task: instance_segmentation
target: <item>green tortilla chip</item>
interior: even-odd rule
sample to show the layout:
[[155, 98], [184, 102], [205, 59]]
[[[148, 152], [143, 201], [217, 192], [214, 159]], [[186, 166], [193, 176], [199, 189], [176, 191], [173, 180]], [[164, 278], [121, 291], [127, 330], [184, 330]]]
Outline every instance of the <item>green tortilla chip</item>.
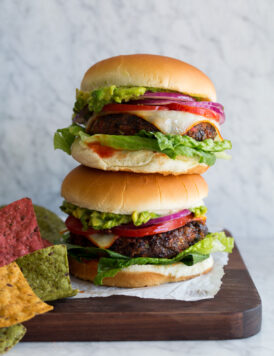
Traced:
[[64, 223], [56, 214], [49, 210], [43, 207], [36, 205], [34, 205], [34, 209], [36, 216], [41, 235], [45, 239], [49, 241], [54, 244], [55, 242], [60, 240], [61, 236], [59, 232], [66, 229], [66, 227]]
[[67, 250], [65, 245], [56, 245], [35, 251], [35, 252], [22, 257], [16, 260], [24, 275], [35, 294], [40, 297], [44, 301], [50, 301], [76, 295], [78, 291], [72, 289], [69, 275], [69, 271], [67, 255]]
[[21, 324], [18, 324], [13, 326], [0, 329], [0, 354], [4, 353], [11, 349], [14, 346], [22, 339], [26, 332], [26, 328]]

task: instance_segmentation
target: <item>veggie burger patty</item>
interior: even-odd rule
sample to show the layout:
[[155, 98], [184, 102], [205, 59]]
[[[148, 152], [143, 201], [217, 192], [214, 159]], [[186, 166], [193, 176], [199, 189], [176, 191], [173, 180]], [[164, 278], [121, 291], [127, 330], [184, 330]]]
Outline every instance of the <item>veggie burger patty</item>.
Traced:
[[[208, 231], [207, 227], [203, 222], [193, 221], [179, 228], [164, 233], [156, 234], [140, 238], [126, 237], [119, 237], [109, 249], [129, 257], [149, 257], [170, 258], [174, 257], [179, 253], [195, 243], [201, 240], [206, 236]], [[70, 243], [86, 247], [91, 246], [95, 247], [95, 245], [84, 236], [70, 233]]]
[[[148, 132], [154, 132], [159, 131], [156, 127], [138, 116], [127, 113], [120, 113], [116, 114], [111, 114], [95, 117], [87, 127], [87, 132], [91, 135], [98, 134], [121, 135], [136, 135], [139, 131], [144, 130]], [[191, 128], [186, 134], [187, 135], [198, 141], [202, 141], [209, 138], [214, 139], [217, 134], [216, 129], [211, 124], [206, 122], [202, 122]], [[83, 120], [83, 118], [79, 116], [78, 120]]]

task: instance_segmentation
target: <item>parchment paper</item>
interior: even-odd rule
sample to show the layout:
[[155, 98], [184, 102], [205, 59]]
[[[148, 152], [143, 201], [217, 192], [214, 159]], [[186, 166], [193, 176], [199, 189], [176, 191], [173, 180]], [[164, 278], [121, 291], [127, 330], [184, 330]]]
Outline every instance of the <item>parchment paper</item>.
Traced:
[[77, 288], [80, 292], [74, 298], [105, 297], [113, 295], [120, 295], [133, 296], [142, 298], [165, 299], [173, 299], [185, 301], [195, 301], [204, 299], [213, 298], [219, 290], [221, 286], [224, 273], [223, 267], [228, 263], [228, 253], [213, 253], [214, 263], [212, 271], [205, 275], [200, 276], [191, 280], [175, 283], [169, 283], [154, 287], [136, 288], [118, 288], [112, 287], [96, 286], [89, 282], [82, 281], [73, 277], [71, 279], [73, 288]]

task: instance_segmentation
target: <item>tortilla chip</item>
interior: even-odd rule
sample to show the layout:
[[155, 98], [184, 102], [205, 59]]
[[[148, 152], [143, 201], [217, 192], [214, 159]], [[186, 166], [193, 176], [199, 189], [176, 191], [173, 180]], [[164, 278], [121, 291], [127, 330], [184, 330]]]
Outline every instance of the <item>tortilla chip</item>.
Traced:
[[18, 259], [16, 261], [35, 294], [45, 301], [49, 301], [69, 297], [76, 295], [78, 291], [72, 289], [69, 275], [69, 271], [67, 255], [67, 250], [65, 245], [56, 245], [40, 250], [39, 250]]
[[13, 326], [5, 328], [1, 328], [0, 331], [0, 354], [4, 353], [11, 349], [14, 346], [22, 339], [26, 332], [26, 328], [21, 324], [18, 324]]
[[66, 229], [66, 227], [63, 221], [56, 214], [49, 210], [43, 207], [36, 205], [34, 205], [34, 209], [42, 238], [43, 238], [53, 243], [57, 242], [55, 241], [60, 241], [61, 237], [60, 232]]
[[22, 199], [14, 202], [6, 206], [0, 210], [0, 267], [8, 264], [20, 257], [30, 253], [36, 250], [42, 249], [50, 244], [49, 242], [42, 239], [39, 230], [31, 199], [27, 198]]
[[30, 319], [36, 315], [44, 313], [53, 309], [53, 307], [46, 304], [37, 297], [31, 289], [23, 275], [18, 265], [14, 262], [1, 268], [0, 269], [0, 328], [8, 327], [25, 321]]

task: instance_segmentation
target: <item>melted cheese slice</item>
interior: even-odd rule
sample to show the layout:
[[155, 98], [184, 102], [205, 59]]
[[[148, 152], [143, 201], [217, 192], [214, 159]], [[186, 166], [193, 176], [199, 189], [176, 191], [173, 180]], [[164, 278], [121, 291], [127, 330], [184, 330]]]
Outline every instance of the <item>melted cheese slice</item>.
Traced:
[[93, 244], [100, 248], [109, 248], [116, 240], [119, 236], [112, 234], [103, 234], [97, 233], [99, 234], [92, 234], [87, 237]]
[[186, 112], [180, 111], [174, 111], [170, 110], [166, 111], [162, 110], [157, 111], [132, 111], [129, 113], [140, 117], [156, 127], [164, 134], [179, 135], [183, 135], [193, 127], [200, 123], [205, 122], [209, 123], [215, 128], [217, 132], [217, 136], [222, 140], [222, 136], [220, 134], [220, 127], [218, 123], [213, 119], [209, 119], [202, 116]]

